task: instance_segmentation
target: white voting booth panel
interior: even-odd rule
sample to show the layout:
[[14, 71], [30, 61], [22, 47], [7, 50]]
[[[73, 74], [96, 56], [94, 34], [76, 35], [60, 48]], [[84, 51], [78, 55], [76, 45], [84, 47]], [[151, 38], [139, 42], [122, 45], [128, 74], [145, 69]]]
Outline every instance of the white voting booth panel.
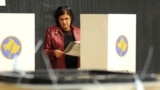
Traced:
[[81, 54], [80, 52], [81, 58], [81, 68], [79, 69], [92, 69], [117, 71], [121, 71], [136, 72], [136, 15], [134, 14], [81, 14], [80, 16], [81, 36]]
[[35, 69], [35, 15], [31, 13], [0, 13], [0, 32], [1, 30], [0, 37], [0, 71], [12, 71], [16, 70], [21, 71], [34, 71]]
[[6, 4], [6, 0], [0, 0], [0, 6], [5, 6]]

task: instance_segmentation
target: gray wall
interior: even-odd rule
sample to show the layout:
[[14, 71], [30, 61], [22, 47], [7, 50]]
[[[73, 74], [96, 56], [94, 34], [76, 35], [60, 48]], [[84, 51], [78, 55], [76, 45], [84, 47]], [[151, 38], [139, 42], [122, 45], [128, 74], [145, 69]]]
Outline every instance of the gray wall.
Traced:
[[[137, 72], [141, 72], [142, 70], [147, 57], [149, 47], [152, 46], [154, 47], [154, 51], [152, 60], [148, 69], [149, 74], [150, 73], [160, 73], [160, 44], [160, 0], [6, 0], [6, 6], [4, 7], [0, 7], [0, 12], [7, 13], [35, 13], [36, 17], [35, 29], [36, 31], [35, 40], [36, 38], [35, 45], [39, 39], [44, 39], [45, 31], [47, 27], [52, 25], [55, 24], [52, 16], [54, 9], [60, 5], [67, 5], [71, 7], [75, 15], [75, 20], [77, 20], [73, 23], [78, 26], [80, 26], [80, 13], [91, 13], [89, 14], [96, 13], [96, 14], [119, 13], [129, 14], [130, 13], [137, 14], [137, 37], [136, 35], [137, 41], [136, 47]], [[41, 56], [40, 51], [36, 54], [36, 69], [45, 69], [44, 63]]]

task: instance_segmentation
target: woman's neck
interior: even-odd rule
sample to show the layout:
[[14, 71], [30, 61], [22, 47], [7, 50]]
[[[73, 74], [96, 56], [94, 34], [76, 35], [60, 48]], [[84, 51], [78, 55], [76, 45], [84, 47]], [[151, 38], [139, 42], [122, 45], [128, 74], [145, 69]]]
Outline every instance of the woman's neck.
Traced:
[[72, 30], [70, 26], [69, 28], [60, 28], [64, 31], [67, 32]]

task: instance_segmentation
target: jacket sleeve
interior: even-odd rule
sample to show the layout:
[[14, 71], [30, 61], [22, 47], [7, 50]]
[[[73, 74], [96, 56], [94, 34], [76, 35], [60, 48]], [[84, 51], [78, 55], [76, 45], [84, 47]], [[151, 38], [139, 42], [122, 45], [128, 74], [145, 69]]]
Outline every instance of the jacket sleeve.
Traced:
[[54, 48], [52, 44], [51, 46], [52, 42], [51, 39], [52, 41], [51, 37], [52, 39], [51, 34], [51, 30], [49, 29], [47, 29], [44, 42], [43, 48], [43, 52], [47, 55], [50, 60], [55, 60], [56, 58], [53, 53]]

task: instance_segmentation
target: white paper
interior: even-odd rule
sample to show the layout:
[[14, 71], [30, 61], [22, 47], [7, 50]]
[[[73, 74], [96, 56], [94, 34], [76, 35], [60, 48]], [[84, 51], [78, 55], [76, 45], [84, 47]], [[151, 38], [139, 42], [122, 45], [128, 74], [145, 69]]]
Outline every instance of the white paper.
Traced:
[[5, 6], [5, 0], [0, 0], [0, 6]]
[[66, 55], [76, 56], [80, 56], [80, 41], [72, 41], [74, 42], [70, 42], [70, 43], [67, 47], [64, 52]]

